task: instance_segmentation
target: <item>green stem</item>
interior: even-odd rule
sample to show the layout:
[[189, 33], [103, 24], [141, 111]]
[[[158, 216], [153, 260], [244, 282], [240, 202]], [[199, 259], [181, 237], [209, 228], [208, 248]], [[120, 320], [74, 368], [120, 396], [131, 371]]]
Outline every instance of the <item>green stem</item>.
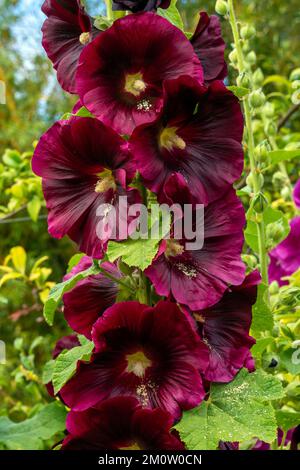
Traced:
[[106, 7], [106, 11], [107, 19], [109, 20], [113, 20], [112, 2], [112, 0], [105, 0]]
[[[286, 166], [284, 162], [280, 162], [279, 161], [278, 166], [280, 170], [285, 176], [287, 179], [287, 184], [290, 190], [291, 196], [291, 200], [292, 198], [292, 185], [287, 171]], [[278, 150], [277, 142], [273, 136], [268, 136], [269, 141], [273, 149], [274, 150]]]
[[[243, 103], [244, 107], [245, 123], [247, 131], [248, 150], [251, 172], [253, 176], [253, 187], [255, 195], [259, 193], [261, 190], [259, 179], [260, 170], [257, 168], [254, 154], [255, 146], [251, 114], [251, 108], [249, 100], [249, 97], [245, 97]], [[245, 66], [243, 51], [236, 18], [233, 2], [233, 0], [228, 0], [229, 14], [229, 20], [233, 34], [234, 42], [237, 54], [237, 60], [238, 68], [240, 73], [245, 72], [246, 67]], [[264, 284], [268, 285], [268, 259], [266, 247], [265, 226], [262, 216], [261, 220], [257, 221], [257, 229], [259, 248], [259, 255], [261, 270], [261, 274]]]

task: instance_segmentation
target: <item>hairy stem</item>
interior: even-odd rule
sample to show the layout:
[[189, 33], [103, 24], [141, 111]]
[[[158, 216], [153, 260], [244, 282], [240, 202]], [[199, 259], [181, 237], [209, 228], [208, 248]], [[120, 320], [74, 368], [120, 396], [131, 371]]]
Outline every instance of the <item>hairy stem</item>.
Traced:
[[[249, 97], [245, 97], [243, 102], [244, 108], [245, 122], [247, 133], [248, 152], [250, 164], [251, 172], [253, 176], [253, 187], [255, 195], [259, 193], [261, 190], [259, 179], [259, 175], [260, 171], [256, 164], [254, 152], [255, 148], [255, 144], [252, 123], [250, 102], [249, 101]], [[259, 248], [259, 255], [262, 279], [264, 284], [268, 285], [268, 259], [266, 247], [265, 225], [262, 216], [257, 222], [257, 229]], [[246, 68], [244, 58], [241, 41], [234, 9], [233, 0], [228, 0], [229, 14], [229, 20], [233, 34], [234, 42], [237, 54], [237, 58], [238, 68], [240, 73], [245, 72]]]

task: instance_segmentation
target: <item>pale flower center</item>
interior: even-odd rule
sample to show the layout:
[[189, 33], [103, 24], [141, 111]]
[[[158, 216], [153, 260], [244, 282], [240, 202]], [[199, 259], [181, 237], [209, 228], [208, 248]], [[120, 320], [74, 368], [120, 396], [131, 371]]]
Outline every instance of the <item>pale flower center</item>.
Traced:
[[141, 378], [144, 377], [146, 369], [152, 365], [152, 363], [141, 350], [131, 354], [126, 355], [127, 365], [126, 372], [133, 373], [137, 376]]
[[95, 186], [95, 192], [98, 193], [104, 193], [110, 189], [116, 190], [116, 183], [113, 175], [111, 171], [109, 170], [105, 170], [97, 175], [99, 178]]
[[84, 32], [80, 34], [79, 38], [79, 42], [83, 45], [87, 45], [89, 43], [90, 39], [90, 33], [88, 32]]
[[130, 93], [135, 96], [138, 97], [139, 95], [145, 91], [147, 86], [143, 80], [143, 76], [142, 76], [141, 72], [139, 72], [135, 74], [127, 74], [125, 78], [125, 85], [124, 87], [126, 92]]
[[181, 255], [184, 251], [184, 248], [180, 243], [173, 239], [170, 239], [166, 241], [167, 246], [165, 252], [165, 256], [168, 257], [173, 257]]
[[164, 148], [170, 151], [175, 148], [182, 150], [186, 149], [186, 144], [184, 140], [179, 136], [176, 133], [178, 129], [175, 127], [165, 127], [161, 132], [159, 138], [159, 144], [161, 148]]

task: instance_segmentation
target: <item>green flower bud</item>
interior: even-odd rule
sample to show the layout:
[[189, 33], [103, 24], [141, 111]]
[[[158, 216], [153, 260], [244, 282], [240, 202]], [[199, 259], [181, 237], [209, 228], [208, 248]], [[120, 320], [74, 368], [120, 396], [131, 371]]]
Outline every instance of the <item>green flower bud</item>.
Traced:
[[229, 56], [229, 60], [234, 64], [236, 64], [238, 60], [237, 56], [237, 52], [236, 49], [234, 49], [230, 52]]
[[256, 213], [261, 214], [262, 214], [268, 205], [268, 202], [266, 198], [262, 193], [258, 193], [253, 200], [253, 202], [252, 206]]
[[275, 136], [277, 133], [277, 129], [276, 125], [272, 122], [268, 122], [270, 123], [267, 123], [264, 129], [266, 135], [273, 136]]
[[279, 189], [286, 185], [287, 179], [286, 175], [280, 171], [278, 171], [274, 173], [272, 178], [272, 182], [275, 188], [275, 189]]
[[252, 270], [256, 268], [258, 263], [256, 257], [253, 255], [243, 254], [242, 256], [242, 260], [247, 266], [250, 270]]
[[293, 70], [290, 75], [290, 81], [299, 80], [300, 80], [300, 68], [297, 68]]
[[284, 229], [281, 223], [275, 222], [267, 225], [266, 229], [266, 233], [267, 239], [272, 241], [276, 244], [280, 242], [284, 234]]
[[254, 185], [254, 178], [252, 173], [250, 172], [247, 177], [246, 180], [246, 182], [247, 186], [248, 186], [253, 189]]
[[271, 149], [269, 144], [267, 140], [264, 140], [255, 148], [254, 153], [256, 160], [262, 162], [262, 163], [267, 162], [268, 162], [269, 156], [269, 152]]
[[249, 88], [250, 84], [250, 78], [248, 73], [246, 72], [241, 72], [237, 78], [237, 85], [241, 87], [248, 88]]
[[248, 25], [243, 26], [240, 31], [240, 36], [241, 34], [242, 39], [250, 39], [255, 36], [256, 32], [254, 26], [250, 25], [246, 24]]
[[260, 87], [263, 83], [264, 79], [264, 75], [261, 69], [259, 68], [257, 68], [254, 72], [252, 77], [253, 79], [253, 83], [256, 87]]
[[246, 57], [246, 61], [251, 65], [254, 65], [256, 62], [256, 53], [254, 51], [250, 51], [247, 55]]
[[250, 103], [253, 108], [258, 108], [264, 105], [266, 98], [264, 94], [261, 90], [255, 90], [250, 94], [249, 99]]
[[279, 285], [277, 281], [274, 281], [270, 284], [269, 289], [270, 295], [275, 295], [279, 293]]
[[217, 0], [215, 6], [215, 10], [219, 15], [223, 16], [227, 15], [228, 11], [228, 5], [226, 1], [222, 0]]
[[295, 307], [299, 305], [300, 303], [300, 288], [298, 287], [290, 287], [285, 290], [282, 290], [280, 294], [280, 299], [281, 303], [287, 306], [291, 307]]
[[287, 186], [286, 186], [281, 189], [281, 195], [284, 200], [287, 201], [291, 198], [291, 192], [289, 187]]
[[273, 103], [267, 102], [266, 102], [264, 106], [262, 111], [265, 116], [269, 118], [272, 118], [274, 116], [275, 110]]
[[300, 80], [295, 80], [294, 82], [293, 80], [291, 87], [292, 85], [292, 89], [296, 89], [295, 90], [299, 88], [300, 88]]

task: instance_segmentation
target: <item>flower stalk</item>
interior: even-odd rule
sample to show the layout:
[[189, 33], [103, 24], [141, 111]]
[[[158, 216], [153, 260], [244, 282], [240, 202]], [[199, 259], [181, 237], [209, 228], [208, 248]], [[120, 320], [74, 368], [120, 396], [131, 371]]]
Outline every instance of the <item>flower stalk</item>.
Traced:
[[[253, 181], [254, 199], [261, 191], [261, 187], [259, 175], [261, 170], [257, 167], [255, 157], [255, 146], [252, 122], [250, 101], [249, 95], [244, 98], [243, 102], [246, 128], [247, 132], [247, 136], [248, 152], [252, 177]], [[240, 74], [244, 73], [246, 69], [243, 51], [233, 3], [233, 0], [228, 0], [228, 7], [229, 21], [232, 30], [236, 53], [237, 62], [237, 66]], [[259, 249], [259, 256], [262, 280], [264, 284], [268, 285], [268, 258], [266, 246], [265, 223], [264, 225], [263, 216], [256, 219], [258, 239]]]
[[106, 11], [107, 19], [109, 20], [113, 20], [112, 2], [112, 0], [105, 0], [106, 7]]

